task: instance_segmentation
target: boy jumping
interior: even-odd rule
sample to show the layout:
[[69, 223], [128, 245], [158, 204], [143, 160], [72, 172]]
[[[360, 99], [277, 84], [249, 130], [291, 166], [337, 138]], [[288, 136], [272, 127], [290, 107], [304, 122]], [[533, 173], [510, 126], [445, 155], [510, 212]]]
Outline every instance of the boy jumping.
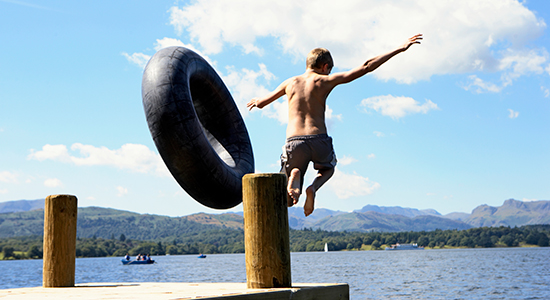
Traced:
[[350, 82], [374, 70], [397, 54], [406, 51], [412, 44], [419, 44], [422, 39], [422, 34], [417, 34], [407, 40], [405, 44], [392, 51], [368, 60], [360, 66], [346, 72], [342, 72], [329, 75], [333, 67], [333, 61], [329, 51], [322, 48], [313, 49], [308, 55], [306, 63], [307, 67], [304, 74], [287, 79], [272, 92], [264, 97], [252, 99], [247, 105], [250, 110], [255, 107], [260, 109], [286, 94], [288, 101], [288, 108], [289, 120], [286, 133], [287, 139], [281, 157], [282, 170], [288, 177], [288, 207], [297, 204], [302, 191], [304, 174], [310, 161], [314, 163], [314, 168], [319, 171], [312, 183], [306, 190], [306, 201], [304, 205], [304, 213], [306, 217], [313, 212], [316, 192], [334, 173], [337, 160], [332, 145], [332, 139], [327, 134], [325, 119], [326, 100], [330, 92], [338, 85]]

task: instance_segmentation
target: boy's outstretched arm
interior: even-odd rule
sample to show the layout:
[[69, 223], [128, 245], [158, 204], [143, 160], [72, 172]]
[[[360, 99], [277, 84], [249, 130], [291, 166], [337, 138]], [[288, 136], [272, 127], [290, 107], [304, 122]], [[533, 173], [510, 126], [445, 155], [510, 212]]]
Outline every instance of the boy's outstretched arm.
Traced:
[[272, 92], [265, 96], [261, 98], [254, 98], [250, 101], [247, 104], [247, 108], [252, 111], [252, 108], [256, 107], [260, 109], [271, 103], [284, 95], [285, 95], [285, 91], [288, 81], [289, 80], [287, 80], [282, 83]]
[[367, 69], [367, 73], [373, 71], [388, 60], [397, 54], [403, 52], [407, 50], [414, 44], [420, 44], [420, 40], [423, 40], [422, 34], [418, 34], [408, 39], [401, 47], [400, 47], [395, 50], [368, 60], [364, 65]]
[[346, 72], [336, 73], [333, 75], [331, 75], [331, 79], [335, 81], [336, 84], [347, 83], [352, 81], [368, 73], [373, 71], [394, 56], [409, 49], [413, 44], [420, 44], [420, 41], [423, 39], [422, 34], [418, 34], [408, 39], [402, 46], [401, 46], [394, 50], [384, 54], [375, 57], [368, 60], [362, 65], [358, 67]]

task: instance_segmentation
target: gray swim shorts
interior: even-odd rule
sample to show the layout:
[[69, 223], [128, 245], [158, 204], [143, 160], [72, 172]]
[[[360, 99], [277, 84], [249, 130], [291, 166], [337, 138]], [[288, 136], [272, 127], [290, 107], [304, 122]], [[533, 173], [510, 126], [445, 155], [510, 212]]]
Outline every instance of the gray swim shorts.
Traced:
[[303, 178], [309, 164], [309, 162], [313, 162], [314, 169], [318, 170], [331, 169], [335, 167], [337, 162], [332, 143], [332, 138], [325, 134], [320, 134], [316, 135], [297, 136], [288, 138], [283, 148], [283, 152], [281, 156], [281, 172], [285, 172], [289, 176], [292, 169], [297, 168], [301, 171], [301, 175], [300, 188], [303, 184]]

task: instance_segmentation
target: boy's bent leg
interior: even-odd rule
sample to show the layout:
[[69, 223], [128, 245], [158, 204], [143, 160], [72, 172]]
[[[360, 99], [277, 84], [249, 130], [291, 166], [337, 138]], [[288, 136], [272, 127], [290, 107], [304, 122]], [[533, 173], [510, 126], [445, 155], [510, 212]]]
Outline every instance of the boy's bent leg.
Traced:
[[299, 137], [295, 137], [288, 139], [283, 149], [283, 153], [281, 156], [281, 172], [284, 172], [287, 176], [288, 181], [287, 186], [287, 205], [290, 207], [297, 203], [302, 192], [303, 179], [310, 160], [310, 152], [309, 148], [303, 140]]
[[313, 182], [306, 190], [306, 201], [304, 205], [304, 213], [306, 217], [310, 215], [314, 210], [315, 198], [317, 190], [326, 182], [331, 178], [334, 173], [334, 167], [329, 169], [324, 169], [319, 171], [316, 177]]
[[301, 188], [300, 184], [301, 178], [301, 173], [300, 169], [296, 168], [295, 168], [291, 170], [290, 175], [288, 179], [287, 191], [288, 195], [287, 199], [288, 203], [288, 207], [290, 207], [298, 203], [300, 195], [301, 195]]

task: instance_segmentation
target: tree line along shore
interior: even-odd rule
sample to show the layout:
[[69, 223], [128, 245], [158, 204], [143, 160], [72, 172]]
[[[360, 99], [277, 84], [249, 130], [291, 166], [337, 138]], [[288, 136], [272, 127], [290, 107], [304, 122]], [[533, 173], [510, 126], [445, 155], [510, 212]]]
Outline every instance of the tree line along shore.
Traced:
[[[323, 251], [326, 243], [330, 251], [381, 250], [390, 245], [398, 243], [415, 243], [428, 249], [461, 248], [522, 247], [549, 247], [550, 225], [527, 225], [519, 227], [483, 227], [464, 230], [442, 230], [415, 232], [342, 232], [306, 229], [300, 230], [290, 230], [290, 251], [295, 252]], [[123, 234], [115, 237], [113, 233], [110, 238], [77, 238], [76, 245], [76, 257], [94, 257], [123, 256], [127, 254], [134, 256], [138, 254], [163, 255], [180, 255], [189, 254], [244, 253], [244, 231], [237, 229], [230, 229], [226, 228], [179, 236], [172, 236], [157, 240], [140, 240], [128, 238]], [[25, 259], [42, 259], [43, 236], [31, 236], [0, 238], [0, 259], [4, 260]]]

